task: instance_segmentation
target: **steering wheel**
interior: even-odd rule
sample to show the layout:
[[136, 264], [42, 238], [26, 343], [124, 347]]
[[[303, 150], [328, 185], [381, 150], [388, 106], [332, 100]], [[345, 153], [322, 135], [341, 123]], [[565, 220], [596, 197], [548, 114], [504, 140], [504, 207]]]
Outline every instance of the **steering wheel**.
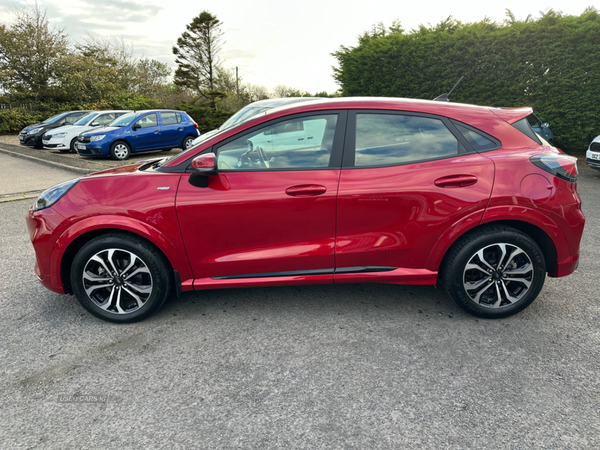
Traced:
[[256, 148], [261, 164], [266, 168], [270, 168], [270, 164], [267, 156], [262, 147], [258, 146]]

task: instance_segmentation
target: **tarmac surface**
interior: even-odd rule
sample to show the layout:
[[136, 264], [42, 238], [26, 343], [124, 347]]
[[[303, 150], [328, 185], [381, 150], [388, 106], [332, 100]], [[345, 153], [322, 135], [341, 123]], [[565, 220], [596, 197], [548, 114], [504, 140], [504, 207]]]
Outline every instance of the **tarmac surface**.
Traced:
[[[598, 276], [600, 272], [600, 173], [588, 168], [580, 158], [578, 187], [587, 219], [578, 271], [566, 278], [548, 279], [538, 299], [521, 314], [502, 320], [481, 320], [464, 313], [441, 291], [432, 286], [354, 285], [310, 286], [206, 291], [186, 294], [182, 299], [171, 298], [154, 317], [134, 325], [114, 325], [92, 317], [73, 297], [55, 294], [42, 287], [33, 273], [35, 257], [23, 219], [33, 200], [0, 202], [0, 415], [0, 449], [105, 449], [202, 448], [211, 449], [252, 448], [275, 449], [462, 449], [466, 448], [507, 449], [600, 449], [600, 342]], [[0, 154], [2, 192], [13, 194], [34, 190], [78, 175], [40, 164], [6, 168], [13, 156]], [[26, 178], [28, 174], [43, 174], [46, 179]]]

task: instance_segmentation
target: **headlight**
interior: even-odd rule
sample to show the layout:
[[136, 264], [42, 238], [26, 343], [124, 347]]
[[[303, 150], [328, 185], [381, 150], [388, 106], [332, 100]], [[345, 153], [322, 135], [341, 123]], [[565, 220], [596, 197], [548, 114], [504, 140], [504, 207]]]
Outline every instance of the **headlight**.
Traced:
[[33, 211], [38, 211], [49, 207], [56, 203], [59, 199], [63, 197], [80, 179], [75, 179], [54, 186], [48, 189], [41, 194], [36, 200], [33, 207]]
[[104, 135], [98, 135], [94, 136], [91, 136], [90, 138], [90, 142], [92, 142], [101, 140], [106, 136]]
[[41, 126], [40, 128], [36, 128], [29, 131], [27, 134], [28, 135], [36, 134], [40, 132], [43, 128]]
[[65, 132], [61, 132], [63, 133], [58, 133], [50, 136], [50, 138], [63, 138], [68, 134]]

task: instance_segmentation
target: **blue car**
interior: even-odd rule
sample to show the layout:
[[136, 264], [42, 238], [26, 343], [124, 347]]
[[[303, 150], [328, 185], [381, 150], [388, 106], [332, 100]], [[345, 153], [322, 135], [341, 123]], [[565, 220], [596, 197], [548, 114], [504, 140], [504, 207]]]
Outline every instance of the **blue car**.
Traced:
[[188, 149], [192, 146], [192, 142], [198, 135], [198, 126], [185, 112], [173, 110], [146, 110], [129, 113], [121, 116], [101, 129], [80, 134], [75, 147], [79, 155], [86, 156], [109, 156], [115, 160], [126, 160], [132, 152], [140, 152], [154, 150], [161, 150], [166, 151], [176, 148]]

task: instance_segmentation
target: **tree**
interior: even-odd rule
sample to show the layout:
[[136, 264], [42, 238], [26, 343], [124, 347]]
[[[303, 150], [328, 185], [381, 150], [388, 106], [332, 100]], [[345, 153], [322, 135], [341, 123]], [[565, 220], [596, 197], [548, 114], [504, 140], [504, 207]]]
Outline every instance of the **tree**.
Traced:
[[175, 72], [175, 84], [189, 89], [195, 94], [200, 97], [211, 100], [212, 107], [216, 110], [216, 99], [222, 94], [214, 89], [219, 65], [218, 54], [222, 45], [222, 32], [220, 28], [221, 23], [215, 16], [204, 10], [200, 15], [194, 18], [191, 23], [186, 26], [187, 31], [182, 34], [173, 50], [178, 66]]
[[41, 100], [46, 100], [50, 95], [51, 88], [56, 82], [57, 73], [60, 69], [60, 59], [69, 54], [69, 40], [67, 35], [62, 29], [51, 29], [44, 9], [39, 7], [37, 3], [15, 12], [15, 20], [10, 26], [0, 25], [0, 89], [14, 95]]

